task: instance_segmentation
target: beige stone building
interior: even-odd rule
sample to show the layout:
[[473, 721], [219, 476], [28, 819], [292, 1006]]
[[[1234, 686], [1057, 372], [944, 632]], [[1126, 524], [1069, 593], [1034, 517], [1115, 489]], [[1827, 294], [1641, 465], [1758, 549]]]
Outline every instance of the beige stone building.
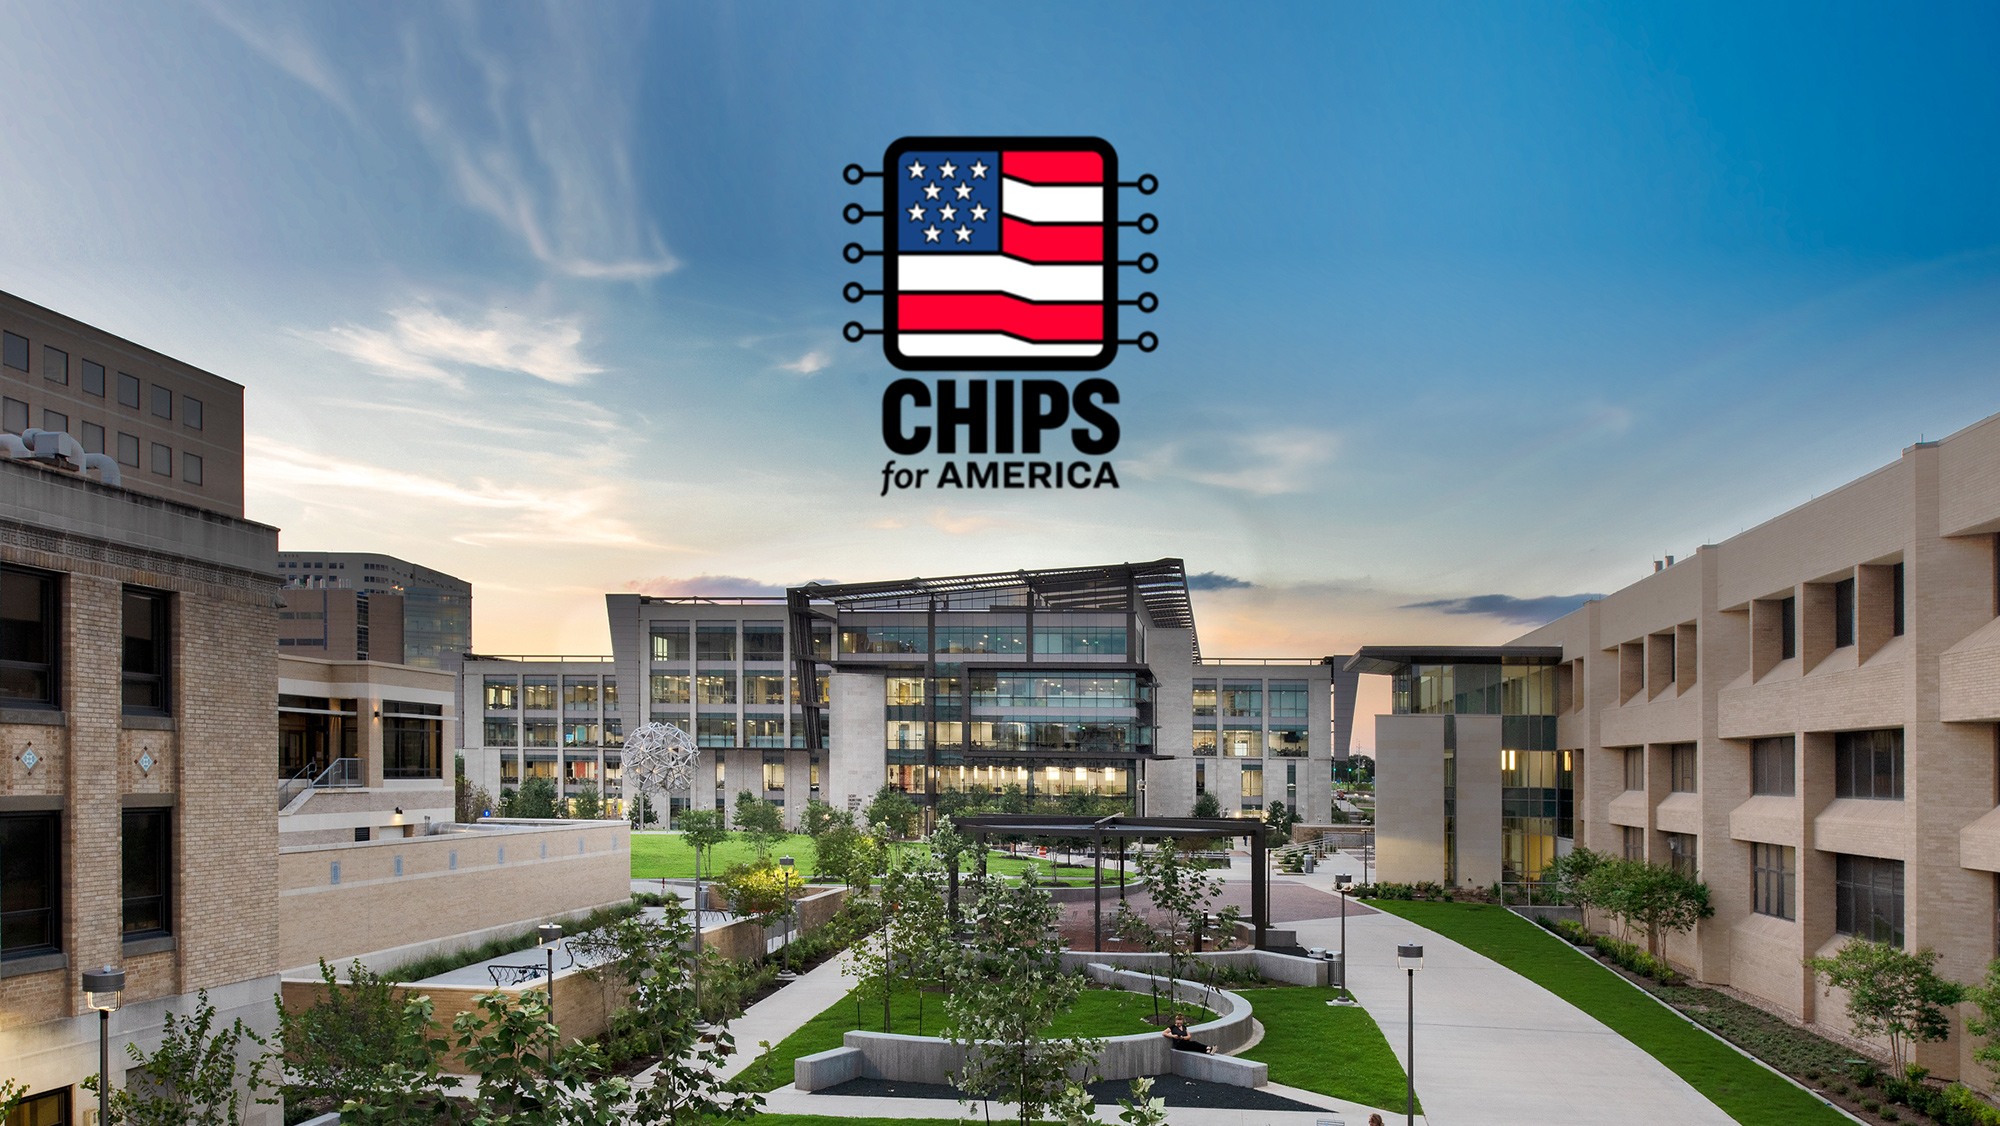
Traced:
[[[1502, 739], [1470, 738], [1458, 708], [1467, 660], [1528, 662], [1550, 670], [1554, 732], [1546, 745], [1574, 799], [1569, 831], [1551, 843], [1558, 852], [1574, 844], [1689, 868], [1711, 887], [1717, 916], [1670, 945], [1670, 959], [1704, 981], [1732, 985], [1802, 1019], [1842, 1027], [1841, 1003], [1818, 990], [1801, 962], [1860, 935], [1940, 952], [1944, 974], [1976, 982], [2000, 945], [2000, 415], [1938, 441], [1911, 446], [1897, 461], [1729, 540], [1663, 563], [1653, 575], [1477, 658], [1405, 662], [1394, 715], [1377, 718], [1383, 875], [1480, 884], [1534, 876], [1550, 852], [1513, 858], [1496, 832], [1504, 819], [1539, 812], [1542, 794]], [[1939, 1075], [1984, 1079], [1963, 1033], [1918, 1053]], [[1393, 654], [1365, 649], [1355, 660], [1366, 671], [1397, 672]], [[1441, 750], [1447, 722], [1458, 730], [1449, 776]], [[1449, 705], [1424, 715], [1443, 678]]]

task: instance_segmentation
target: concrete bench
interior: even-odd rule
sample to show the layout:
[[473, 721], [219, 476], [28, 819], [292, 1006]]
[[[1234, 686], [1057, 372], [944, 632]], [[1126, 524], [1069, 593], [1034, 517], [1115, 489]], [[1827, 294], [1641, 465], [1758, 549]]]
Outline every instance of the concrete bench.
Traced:
[[1228, 1056], [1176, 1051], [1171, 1053], [1173, 1074], [1196, 1080], [1241, 1087], [1261, 1087], [1268, 1084], [1268, 1066], [1264, 1063]]
[[812, 1091], [834, 1086], [860, 1076], [864, 1065], [864, 1057], [860, 1048], [842, 1047], [796, 1058], [795, 1063], [795, 1084], [801, 1091]]

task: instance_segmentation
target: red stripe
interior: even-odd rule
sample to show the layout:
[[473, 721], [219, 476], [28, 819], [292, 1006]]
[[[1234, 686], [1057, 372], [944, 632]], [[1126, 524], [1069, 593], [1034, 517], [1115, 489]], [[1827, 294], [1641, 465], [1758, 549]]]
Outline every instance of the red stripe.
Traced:
[[1033, 151], [1029, 152], [1006, 152], [1002, 154], [1002, 170], [1004, 175], [1039, 184], [1101, 184], [1104, 179], [1102, 159], [1099, 153], [1086, 151], [1082, 152]]
[[1037, 341], [1096, 341], [1102, 339], [1104, 310], [1100, 304], [1064, 304], [1038, 305], [1009, 296], [989, 294], [901, 294], [898, 299], [898, 330], [906, 331], [1002, 332]]
[[1003, 217], [1001, 247], [1002, 253], [1036, 262], [1057, 263], [1102, 262], [1104, 226], [1095, 224], [1057, 225], [1037, 225], [1009, 217]]

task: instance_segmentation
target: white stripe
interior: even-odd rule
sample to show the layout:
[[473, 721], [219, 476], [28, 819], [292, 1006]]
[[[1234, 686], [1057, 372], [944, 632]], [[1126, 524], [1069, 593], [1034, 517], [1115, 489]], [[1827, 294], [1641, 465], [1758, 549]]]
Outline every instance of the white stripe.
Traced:
[[1005, 357], [1094, 357], [1103, 353], [1105, 346], [1098, 343], [1036, 343], [997, 333], [899, 333], [896, 345], [904, 355], [918, 357], [982, 356]]
[[1036, 185], [1010, 178], [1003, 178], [1001, 197], [1003, 214], [1033, 222], [1062, 223], [1102, 223], [1103, 188], [1099, 186]]
[[925, 254], [899, 254], [897, 258], [898, 288], [904, 292], [1001, 292], [1032, 301], [1099, 302], [1105, 300], [1106, 271], [1101, 264], [1037, 264], [996, 254]]

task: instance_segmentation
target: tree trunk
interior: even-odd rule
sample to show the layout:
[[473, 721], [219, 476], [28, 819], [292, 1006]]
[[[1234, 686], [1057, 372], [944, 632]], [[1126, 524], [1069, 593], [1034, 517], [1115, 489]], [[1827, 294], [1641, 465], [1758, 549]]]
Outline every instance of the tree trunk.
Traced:
[[1657, 923], [1648, 922], [1648, 951], [1656, 960], [1662, 957], [1659, 934], [1659, 928]]

